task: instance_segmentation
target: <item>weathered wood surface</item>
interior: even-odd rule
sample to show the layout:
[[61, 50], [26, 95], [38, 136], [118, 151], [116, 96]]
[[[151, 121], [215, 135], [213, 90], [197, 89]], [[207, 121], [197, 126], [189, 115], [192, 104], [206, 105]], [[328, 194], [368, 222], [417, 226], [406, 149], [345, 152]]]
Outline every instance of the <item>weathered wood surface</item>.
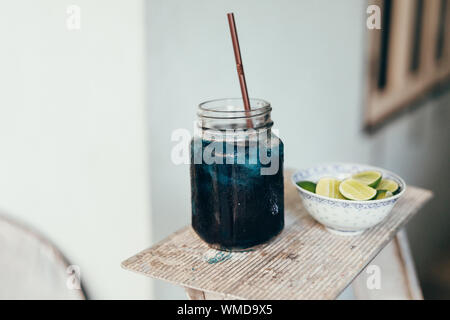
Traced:
[[[359, 300], [423, 300], [422, 292], [417, 278], [405, 230], [400, 230], [392, 241], [391, 240], [370, 263], [352, 282], [348, 288], [354, 293], [349, 297], [347, 293], [344, 299], [352, 298]], [[223, 294], [211, 293], [186, 287], [185, 289], [188, 298], [192, 300], [222, 300], [226, 297]], [[374, 286], [373, 276], [378, 277], [376, 286]], [[342, 298], [341, 294], [337, 299]]]
[[[132, 271], [193, 289], [187, 291], [196, 296], [199, 290], [206, 294], [227, 299], [333, 299], [337, 297], [390, 240], [394, 237], [397, 232], [433, 194], [429, 191], [409, 186], [403, 197], [399, 200], [392, 212], [382, 223], [358, 236], [351, 237], [334, 235], [328, 232], [307, 214], [294, 187], [287, 180], [285, 186], [286, 226], [283, 232], [271, 242], [253, 251], [243, 252], [224, 252], [211, 249], [197, 237], [191, 227], [185, 227], [154, 246], [139, 253], [123, 262], [121, 266]], [[286, 181], [291, 175], [286, 174]]]

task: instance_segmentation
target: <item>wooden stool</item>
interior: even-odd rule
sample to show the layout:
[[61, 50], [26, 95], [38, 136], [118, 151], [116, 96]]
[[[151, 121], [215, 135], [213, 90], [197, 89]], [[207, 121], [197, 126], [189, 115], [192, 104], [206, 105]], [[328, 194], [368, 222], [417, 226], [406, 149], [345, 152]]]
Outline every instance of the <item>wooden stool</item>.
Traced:
[[[310, 217], [302, 205], [296, 190], [289, 181], [285, 181], [285, 209], [286, 226], [282, 233], [271, 242], [257, 249], [244, 252], [227, 252], [211, 249], [199, 238], [190, 227], [185, 227], [154, 246], [135, 255], [122, 263], [123, 267], [141, 274], [160, 279], [185, 287], [189, 299], [335, 299], [352, 281], [356, 298], [365, 299], [422, 299], [421, 291], [417, 281], [405, 233], [399, 231], [402, 227], [432, 195], [430, 191], [409, 186], [390, 214], [383, 222], [358, 236], [341, 236], [332, 234]], [[372, 275], [365, 272], [375, 272], [379, 271], [381, 288], [373, 288], [366, 283]], [[365, 269], [371, 261], [375, 267]], [[290, 173], [285, 173], [286, 178], [290, 178]]]

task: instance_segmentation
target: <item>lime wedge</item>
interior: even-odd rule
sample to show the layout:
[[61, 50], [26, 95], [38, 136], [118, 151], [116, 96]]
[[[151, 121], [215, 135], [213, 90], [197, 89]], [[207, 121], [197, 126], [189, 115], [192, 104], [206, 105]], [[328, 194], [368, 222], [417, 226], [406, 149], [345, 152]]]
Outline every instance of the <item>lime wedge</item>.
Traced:
[[377, 186], [381, 180], [382, 175], [380, 172], [374, 171], [365, 171], [353, 175], [352, 178], [357, 181], [370, 187], [377, 187]]
[[377, 194], [376, 195], [375, 200], [378, 200], [388, 198], [392, 196], [393, 196], [392, 192], [385, 190], [377, 190]]
[[316, 189], [316, 184], [314, 182], [308, 181], [299, 181], [301, 182], [297, 182], [297, 185], [302, 188], [308, 191], [315, 193]]
[[353, 179], [347, 179], [342, 182], [339, 187], [340, 193], [346, 198], [352, 200], [358, 200], [360, 201], [369, 200], [375, 197], [377, 193], [376, 190], [364, 184], [357, 180]]
[[376, 188], [378, 190], [386, 190], [391, 192], [394, 193], [399, 189], [399, 187], [397, 183], [395, 181], [387, 179], [382, 179], [381, 181]]
[[336, 179], [332, 178], [321, 178], [317, 184], [316, 189], [316, 194], [332, 198], [341, 199], [346, 199], [340, 194], [339, 189], [340, 181]]

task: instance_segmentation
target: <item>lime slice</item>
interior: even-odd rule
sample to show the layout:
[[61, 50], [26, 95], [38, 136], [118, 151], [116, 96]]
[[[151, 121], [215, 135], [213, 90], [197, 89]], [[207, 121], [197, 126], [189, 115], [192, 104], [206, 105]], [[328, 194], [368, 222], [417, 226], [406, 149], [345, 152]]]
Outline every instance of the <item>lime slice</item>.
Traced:
[[340, 194], [339, 189], [340, 181], [336, 179], [332, 178], [321, 178], [317, 184], [316, 189], [316, 194], [317, 194], [331, 198], [342, 199], [346, 199]]
[[314, 182], [308, 181], [299, 181], [301, 182], [297, 182], [297, 185], [302, 188], [308, 191], [315, 193], [316, 189], [316, 184]]
[[340, 184], [339, 189], [340, 193], [346, 198], [352, 200], [358, 200], [360, 201], [369, 200], [375, 197], [378, 191], [354, 179], [347, 179]]
[[387, 190], [377, 190], [377, 194], [376, 195], [375, 200], [385, 199], [390, 197], [393, 196], [393, 193]]
[[381, 181], [376, 188], [378, 190], [386, 190], [391, 192], [394, 193], [399, 189], [399, 186], [395, 181], [387, 179], [382, 179]]
[[377, 187], [377, 186], [381, 180], [382, 175], [380, 172], [374, 171], [365, 171], [353, 175], [352, 178], [357, 181], [370, 187]]

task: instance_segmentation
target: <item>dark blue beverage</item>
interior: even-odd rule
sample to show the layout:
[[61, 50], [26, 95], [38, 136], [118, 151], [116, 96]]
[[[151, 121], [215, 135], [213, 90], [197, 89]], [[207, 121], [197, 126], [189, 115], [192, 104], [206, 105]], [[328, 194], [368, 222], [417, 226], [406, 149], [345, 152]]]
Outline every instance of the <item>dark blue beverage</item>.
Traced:
[[[252, 143], [245, 138], [239, 142], [226, 138], [217, 140], [209, 139], [204, 136], [195, 137], [191, 143], [191, 183], [192, 225], [197, 234], [212, 247], [227, 250], [246, 249], [266, 242], [281, 232], [284, 226], [283, 144], [280, 139], [274, 135], [266, 128], [271, 126], [272, 122], [263, 121], [267, 125], [255, 130], [257, 138]], [[223, 149], [211, 153], [215, 159], [213, 163], [204, 159], [198, 160], [205, 150], [214, 140]], [[277, 163], [275, 170], [267, 170], [264, 175], [261, 169], [272, 167], [275, 159]], [[269, 132], [269, 137], [259, 138], [260, 129]], [[260, 157], [264, 152], [271, 161], [267, 164], [267, 159]]]

